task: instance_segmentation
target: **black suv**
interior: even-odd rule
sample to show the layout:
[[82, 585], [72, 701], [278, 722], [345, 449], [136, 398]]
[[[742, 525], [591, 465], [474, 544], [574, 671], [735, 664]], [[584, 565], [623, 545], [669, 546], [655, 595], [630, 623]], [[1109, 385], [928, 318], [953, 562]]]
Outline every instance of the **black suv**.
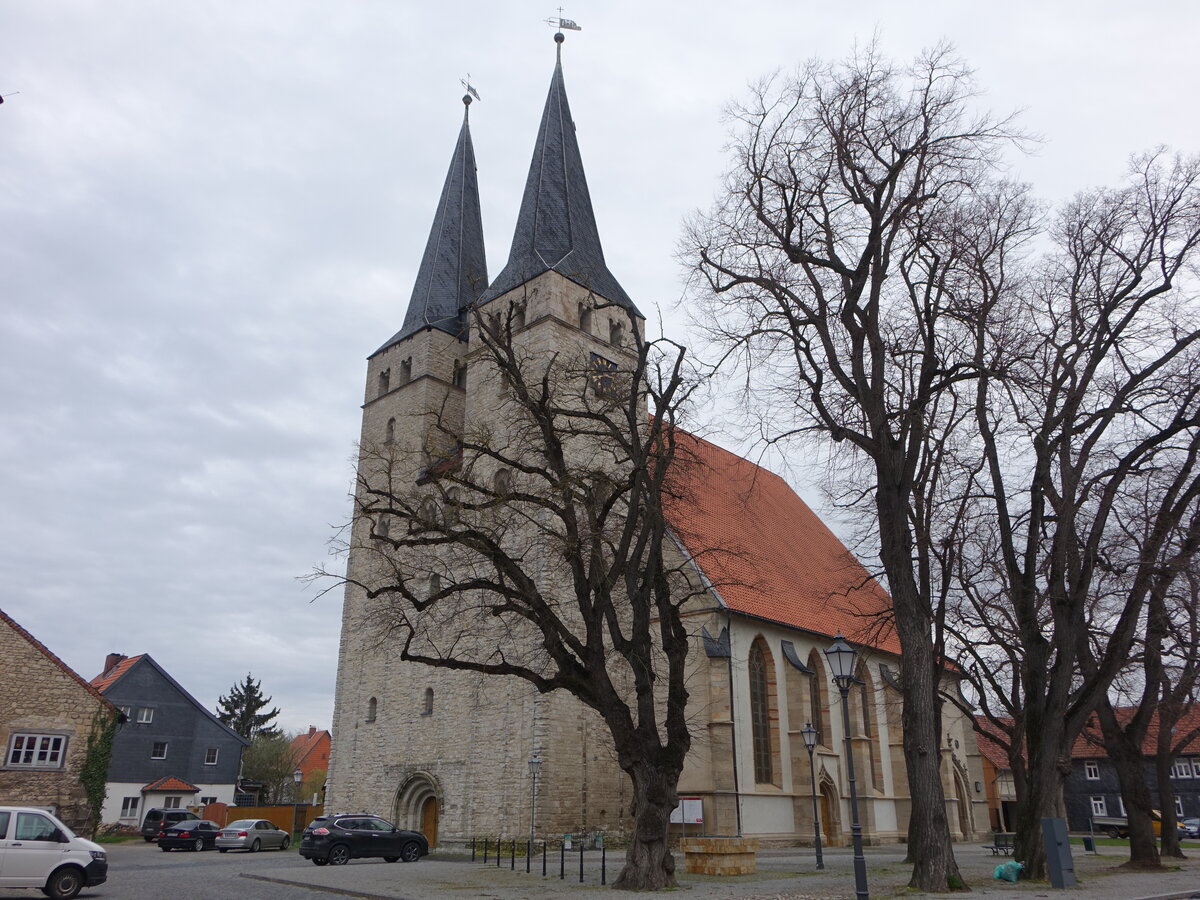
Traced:
[[160, 832], [183, 821], [196, 820], [200, 817], [186, 809], [170, 808], [153, 808], [148, 810], [141, 826], [141, 834], [146, 842], [152, 842], [158, 837]]
[[428, 840], [419, 832], [398, 829], [383, 819], [366, 814], [338, 814], [316, 818], [304, 830], [298, 853], [318, 866], [347, 864], [352, 858], [382, 858], [389, 863], [398, 861], [413, 862], [429, 853]]

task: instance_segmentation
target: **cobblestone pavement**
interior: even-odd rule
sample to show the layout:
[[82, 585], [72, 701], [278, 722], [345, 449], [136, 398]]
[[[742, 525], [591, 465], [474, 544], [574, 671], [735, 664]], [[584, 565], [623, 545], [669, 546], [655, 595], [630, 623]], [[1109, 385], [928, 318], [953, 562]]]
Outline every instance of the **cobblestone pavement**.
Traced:
[[[95, 898], [130, 896], [119, 889], [124, 869], [132, 876], [139, 867], [151, 866], [159, 889], [198, 900], [214, 897], [348, 897], [372, 900], [585, 900], [605, 896], [610, 889], [601, 885], [601, 855], [593, 851], [584, 854], [584, 882], [579, 883], [579, 854], [567, 855], [560, 880], [558, 857], [547, 858], [547, 877], [541, 875], [541, 857], [531, 860], [531, 874], [524, 873], [524, 858], [502, 858], [500, 867], [458, 852], [440, 852], [415, 864], [388, 864], [380, 860], [357, 860], [343, 867], [316, 867], [292, 853], [245, 855], [198, 854], [187, 860], [155, 852], [153, 845], [116, 845], [112, 857], [111, 883], [88, 891]], [[1200, 858], [1174, 862], [1164, 873], [1127, 873], [1116, 868], [1128, 858], [1122, 847], [1103, 848], [1101, 857], [1073, 848], [1079, 888], [1058, 892], [1045, 883], [1011, 883], [995, 881], [991, 875], [999, 860], [976, 844], [959, 844], [955, 849], [959, 865], [972, 889], [971, 898], [1039, 898], [1072, 897], [1081, 900], [1132, 900], [1200, 897]], [[825, 851], [826, 870], [817, 873], [811, 849], [761, 850], [755, 876], [724, 878], [679, 873], [680, 891], [671, 894], [693, 900], [848, 900], [854, 897], [851, 851], [839, 848]], [[901, 897], [925, 900], [935, 896], [909, 892], [905, 885], [911, 869], [903, 863], [903, 846], [867, 848], [868, 884], [872, 900]], [[614, 850], [607, 858], [607, 880], [610, 884], [620, 870], [623, 854]], [[208, 888], [190, 889], [176, 880], [204, 879], [207, 869]], [[164, 872], [164, 863], [174, 863], [175, 873]]]

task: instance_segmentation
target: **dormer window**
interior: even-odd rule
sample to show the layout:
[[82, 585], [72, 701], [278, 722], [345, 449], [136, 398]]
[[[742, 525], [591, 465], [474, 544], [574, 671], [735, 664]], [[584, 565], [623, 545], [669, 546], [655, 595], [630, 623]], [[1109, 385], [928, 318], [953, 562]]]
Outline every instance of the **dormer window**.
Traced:
[[380, 395], [386, 394], [389, 390], [390, 378], [390, 369], [383, 369], [378, 376], [378, 387]]

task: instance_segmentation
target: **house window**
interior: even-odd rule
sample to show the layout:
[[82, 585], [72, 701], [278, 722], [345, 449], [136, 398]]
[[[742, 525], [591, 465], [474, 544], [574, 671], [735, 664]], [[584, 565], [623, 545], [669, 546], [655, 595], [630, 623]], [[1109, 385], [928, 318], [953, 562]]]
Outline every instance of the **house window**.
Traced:
[[1107, 815], [1107, 810], [1106, 801], [1104, 796], [1090, 796], [1091, 812], [1093, 816], [1100, 816], [1102, 817]]
[[120, 712], [125, 718], [128, 722], [132, 717], [132, 708], [129, 706], [120, 706], [118, 708]]
[[142, 724], [148, 724], [152, 723], [154, 715], [154, 709], [149, 707], [143, 707], [138, 709], [137, 716], [137, 723]]
[[1086, 779], [1091, 780], [1098, 780], [1100, 777], [1099, 766], [1097, 761], [1093, 760], [1086, 760], [1084, 764], [1085, 774]]
[[125, 819], [136, 819], [137, 817], [139, 802], [139, 796], [128, 796], [123, 798], [120, 818]]
[[1192, 758], [1192, 777], [1196, 778], [1200, 778], [1200, 758]]
[[432, 687], [427, 687], [424, 694], [424, 702], [422, 715], [428, 716], [433, 714], [434, 693]]
[[207, 748], [205, 755], [204, 765], [209, 766], [217, 765], [219, 748]]
[[176, 809], [181, 808], [181, 796], [169, 796], [164, 799], [163, 807], [169, 809]]
[[368, 723], [376, 721], [377, 711], [377, 698], [370, 697], [367, 706], [366, 721]]
[[151, 759], [165, 759], [167, 755], [167, 742], [154, 742], [151, 755]]
[[16, 733], [11, 736], [7, 758], [7, 765], [14, 767], [41, 768], [62, 768], [67, 740], [66, 736], [34, 733]]
[[1183, 803], [1181, 796], [1175, 796], [1175, 810], [1177, 818], [1181, 818], [1184, 816]]
[[1127, 815], [1126, 810], [1124, 804], [1123, 797], [1119, 796], [1118, 797], [1119, 816], [1124, 817]]
[[766, 662], [760, 645], [756, 643], [751, 649], [749, 660], [751, 719], [755, 780], [759, 783], [770, 783], [772, 779], [772, 768], [769, 713], [769, 703]]
[[213, 796], [207, 797], [201, 797], [200, 804], [203, 806], [207, 806], [213, 804], [217, 802], [217, 797]]
[[1184, 759], [1176, 760], [1172, 767], [1171, 777], [1177, 779], [1189, 779], [1193, 777], [1192, 772], [1193, 772], [1192, 759]]

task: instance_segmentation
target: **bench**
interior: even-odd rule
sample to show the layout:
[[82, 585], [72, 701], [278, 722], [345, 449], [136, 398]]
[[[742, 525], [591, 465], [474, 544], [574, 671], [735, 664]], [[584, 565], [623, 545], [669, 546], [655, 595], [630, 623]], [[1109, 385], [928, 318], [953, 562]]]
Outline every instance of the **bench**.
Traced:
[[990, 849], [994, 857], [999, 855], [1010, 856], [1014, 849], [1013, 844], [1014, 833], [998, 832], [993, 834], [993, 843], [989, 845], [984, 845], [983, 849]]

